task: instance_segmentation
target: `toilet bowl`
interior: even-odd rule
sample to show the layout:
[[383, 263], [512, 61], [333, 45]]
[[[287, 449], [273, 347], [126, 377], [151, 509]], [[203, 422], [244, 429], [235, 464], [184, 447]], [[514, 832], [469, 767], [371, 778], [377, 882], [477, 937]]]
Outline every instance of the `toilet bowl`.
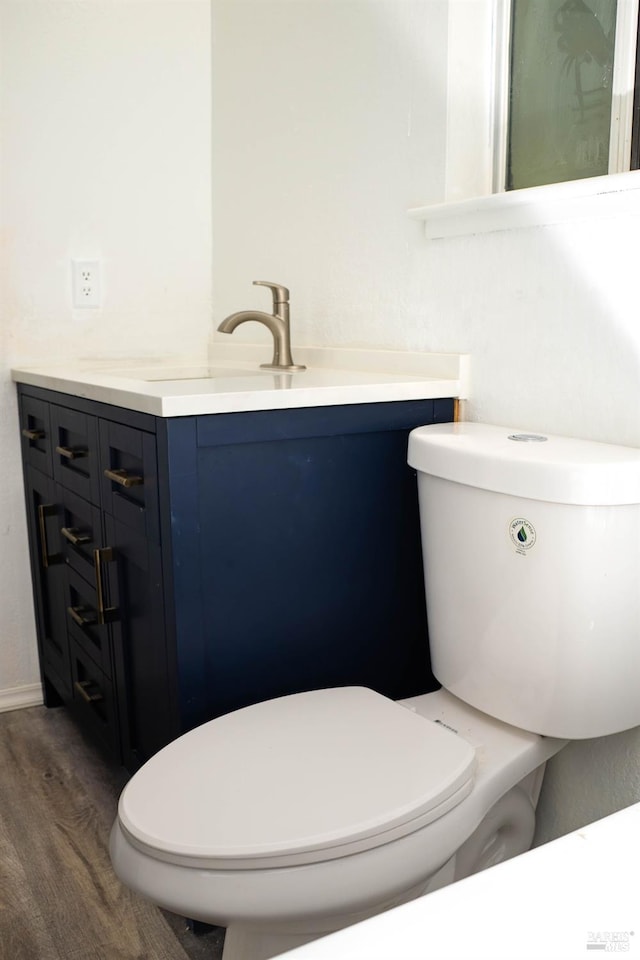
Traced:
[[111, 855], [117, 874], [128, 886], [172, 912], [227, 927], [224, 960], [260, 960], [361, 919], [529, 848], [533, 836], [534, 810], [544, 764], [565, 742], [517, 730], [478, 712], [443, 690], [397, 703], [364, 688], [339, 688], [294, 695], [240, 710], [191, 731], [153, 757], [123, 791], [111, 839]]
[[111, 838], [111, 858], [118, 877], [135, 891], [175, 913], [227, 927], [223, 960], [263, 960], [527, 850], [532, 842], [536, 806], [546, 761], [570, 739], [602, 736], [640, 725], [640, 595], [640, 550], [634, 532], [640, 525], [640, 450], [521, 432], [502, 427], [457, 423], [422, 427], [411, 433], [408, 461], [417, 471], [431, 662], [441, 690], [396, 703], [362, 686], [311, 691], [243, 708], [191, 731], [152, 757], [123, 790]]

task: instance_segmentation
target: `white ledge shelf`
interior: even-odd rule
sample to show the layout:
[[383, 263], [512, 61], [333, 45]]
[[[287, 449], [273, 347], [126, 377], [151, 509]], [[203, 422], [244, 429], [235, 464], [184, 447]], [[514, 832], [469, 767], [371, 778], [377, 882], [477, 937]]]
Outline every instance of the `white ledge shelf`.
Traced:
[[409, 209], [409, 217], [425, 221], [425, 234], [428, 239], [463, 236], [567, 222], [583, 218], [613, 217], [629, 213], [631, 201], [640, 209], [640, 170], [630, 172], [523, 189], [460, 201]]

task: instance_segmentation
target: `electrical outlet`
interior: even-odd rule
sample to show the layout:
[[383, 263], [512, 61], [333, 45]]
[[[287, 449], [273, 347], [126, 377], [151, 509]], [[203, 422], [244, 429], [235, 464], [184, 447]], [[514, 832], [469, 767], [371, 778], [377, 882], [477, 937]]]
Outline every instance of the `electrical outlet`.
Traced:
[[95, 308], [101, 306], [101, 278], [100, 261], [78, 260], [72, 260], [72, 299], [74, 308]]

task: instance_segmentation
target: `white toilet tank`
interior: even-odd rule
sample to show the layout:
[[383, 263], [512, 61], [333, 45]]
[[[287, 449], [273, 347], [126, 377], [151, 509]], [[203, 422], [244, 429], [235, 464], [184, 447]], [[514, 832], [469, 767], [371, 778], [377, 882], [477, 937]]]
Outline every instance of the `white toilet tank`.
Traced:
[[491, 716], [528, 731], [559, 738], [578, 739], [605, 735], [640, 725], [640, 449], [531, 433], [470, 422], [419, 427], [410, 434], [408, 461], [417, 471], [432, 670], [440, 683], [454, 695]]

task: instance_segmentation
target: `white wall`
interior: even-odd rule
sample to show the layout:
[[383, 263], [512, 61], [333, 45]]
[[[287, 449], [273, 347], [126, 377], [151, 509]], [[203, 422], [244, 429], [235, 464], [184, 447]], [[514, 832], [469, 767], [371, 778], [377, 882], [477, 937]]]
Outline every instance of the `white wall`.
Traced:
[[[250, 288], [252, 279], [278, 280], [291, 289], [293, 342], [401, 344], [420, 318], [410, 316], [414, 280], [413, 249], [418, 228], [404, 215], [407, 206], [444, 196], [447, 3], [437, 0], [214, 0], [214, 102], [213, 107], [214, 313], [217, 320], [238, 307], [268, 305], [268, 293]], [[240, 335], [253, 341], [270, 336], [255, 325], [245, 325]]]
[[[14, 389], [9, 379], [10, 366], [25, 361], [164, 353], [176, 349], [204, 352], [210, 333], [210, 172], [210, 0], [0, 0], [0, 224], [1, 230], [0, 283], [0, 599], [0, 706], [38, 682]], [[70, 258], [100, 258], [104, 269], [104, 296], [102, 309], [73, 311], [70, 296]]]
[[[249, 287], [252, 279], [273, 279], [291, 287], [293, 343], [330, 343], [471, 353], [473, 386], [469, 418], [640, 446], [640, 312], [637, 308], [637, 237], [640, 226], [640, 207], [631, 199], [626, 216], [602, 220], [598, 197], [586, 202], [576, 223], [427, 242], [420, 224], [406, 219], [405, 209], [441, 199], [444, 188], [447, 5], [436, 0], [303, 0], [214, 0], [214, 314], [217, 321], [229, 310], [264, 304], [264, 292]], [[640, 798], [640, 733], [634, 732], [568, 747], [551, 765], [540, 807], [539, 840], [547, 840]], [[257, 340], [263, 334], [246, 326], [241, 335]]]

